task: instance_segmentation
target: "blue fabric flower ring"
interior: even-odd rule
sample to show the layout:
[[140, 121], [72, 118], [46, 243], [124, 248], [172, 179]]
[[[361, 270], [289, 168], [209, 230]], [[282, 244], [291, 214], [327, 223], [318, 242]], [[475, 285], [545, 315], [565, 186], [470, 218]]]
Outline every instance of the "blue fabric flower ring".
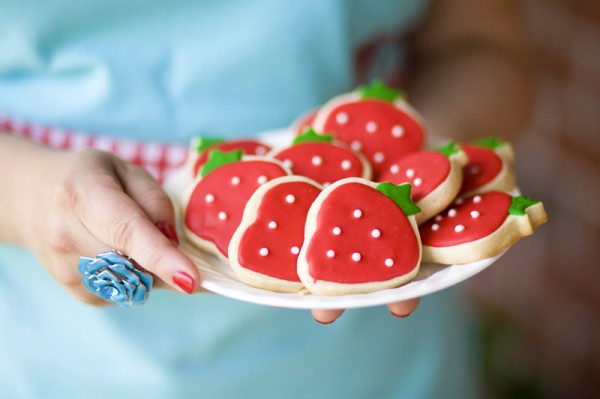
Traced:
[[94, 258], [80, 257], [78, 269], [83, 276], [82, 283], [90, 292], [108, 301], [113, 302], [123, 307], [129, 307], [135, 304], [144, 304], [148, 298], [153, 282], [152, 276], [146, 272], [140, 270], [137, 262], [125, 255], [117, 251], [113, 251], [99, 254]]

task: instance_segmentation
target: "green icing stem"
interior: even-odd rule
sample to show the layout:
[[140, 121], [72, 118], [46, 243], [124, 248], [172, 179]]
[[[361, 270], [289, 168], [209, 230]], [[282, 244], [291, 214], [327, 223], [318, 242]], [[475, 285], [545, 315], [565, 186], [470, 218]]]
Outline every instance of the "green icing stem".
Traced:
[[460, 152], [461, 149], [457, 141], [452, 141], [447, 144], [443, 146], [437, 148], [436, 150], [444, 155], [449, 158], [451, 156], [459, 152]]
[[214, 150], [209, 153], [207, 162], [201, 167], [200, 174], [202, 178], [212, 171], [217, 168], [224, 165], [235, 162], [240, 161], [243, 153], [242, 150], [236, 150], [229, 152], [223, 152], [218, 150]]
[[194, 148], [197, 153], [201, 153], [210, 147], [220, 143], [224, 142], [224, 140], [219, 138], [212, 138], [197, 136], [192, 139], [191, 147]]
[[487, 137], [474, 141], [474, 144], [479, 146], [488, 148], [489, 149], [494, 150], [504, 145], [505, 143], [504, 141], [499, 139], [496, 137]]
[[292, 144], [296, 144], [308, 142], [325, 142], [330, 143], [333, 139], [332, 135], [320, 134], [317, 133], [310, 127], [305, 130], [303, 134], [294, 138]]
[[538, 203], [540, 201], [535, 201], [524, 196], [516, 196], [512, 198], [511, 206], [510, 206], [508, 211], [509, 215], [522, 216], [526, 214], [526, 208], [533, 205]]
[[391, 102], [395, 101], [397, 98], [402, 96], [402, 93], [399, 91], [391, 88], [386, 85], [380, 80], [374, 80], [370, 85], [366, 86], [362, 86], [357, 89], [361, 99], [373, 98]]
[[384, 182], [376, 186], [377, 190], [391, 199], [400, 207], [407, 216], [412, 216], [422, 211], [411, 199], [411, 185], [407, 183], [396, 185], [389, 182]]

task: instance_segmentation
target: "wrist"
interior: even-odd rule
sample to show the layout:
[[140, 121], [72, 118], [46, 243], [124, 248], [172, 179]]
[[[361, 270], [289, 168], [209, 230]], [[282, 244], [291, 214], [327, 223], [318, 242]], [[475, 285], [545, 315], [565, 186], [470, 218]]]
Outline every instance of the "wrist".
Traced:
[[33, 225], [29, 221], [35, 218], [36, 209], [40, 209], [39, 200], [42, 207], [48, 194], [42, 187], [42, 182], [47, 181], [46, 177], [53, 169], [52, 164], [58, 152], [30, 141], [9, 136], [4, 134], [0, 134], [0, 186], [2, 190], [0, 197], [0, 241], [6, 242], [29, 248], [28, 239], [34, 231]]

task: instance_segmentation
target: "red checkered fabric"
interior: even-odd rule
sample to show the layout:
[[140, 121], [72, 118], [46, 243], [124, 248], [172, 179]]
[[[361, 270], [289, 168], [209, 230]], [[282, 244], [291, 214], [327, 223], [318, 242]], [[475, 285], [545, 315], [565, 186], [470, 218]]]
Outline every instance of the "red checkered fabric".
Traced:
[[158, 142], [142, 142], [133, 140], [117, 138], [76, 131], [70, 131], [58, 128], [39, 125], [26, 122], [5, 116], [0, 115], [0, 131], [16, 136], [23, 137], [54, 148], [77, 150], [75, 149], [93, 148], [113, 153], [123, 159], [145, 168], [155, 179], [161, 183], [174, 171], [183, 165], [186, 159], [188, 152], [187, 146], [179, 144], [170, 144]]

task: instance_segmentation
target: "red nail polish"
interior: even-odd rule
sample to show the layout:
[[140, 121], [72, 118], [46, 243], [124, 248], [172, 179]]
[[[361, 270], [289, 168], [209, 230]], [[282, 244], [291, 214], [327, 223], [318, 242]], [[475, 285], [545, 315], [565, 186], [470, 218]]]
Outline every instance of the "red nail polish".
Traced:
[[156, 223], [155, 222], [156, 227], [171, 241], [176, 245], [179, 245], [179, 239], [176, 231], [172, 223], [171, 223], [167, 221], [160, 221]]
[[184, 272], [175, 272], [172, 277], [173, 282], [183, 291], [188, 294], [194, 294], [194, 289], [195, 281], [191, 276]]
[[404, 315], [400, 315], [390, 311], [390, 312], [394, 317], [401, 318], [405, 318], [409, 317], [412, 313], [411, 313]]

